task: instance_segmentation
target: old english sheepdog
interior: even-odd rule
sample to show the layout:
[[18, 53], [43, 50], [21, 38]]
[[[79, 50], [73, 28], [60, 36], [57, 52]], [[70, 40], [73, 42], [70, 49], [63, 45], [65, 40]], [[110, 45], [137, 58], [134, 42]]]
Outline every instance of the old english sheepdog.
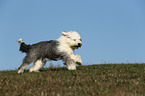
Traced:
[[39, 72], [40, 68], [41, 68], [45, 65], [47, 60], [55, 60], [55, 61], [59, 60], [63, 60], [65, 65], [67, 65], [68, 70], [76, 70], [76, 65], [74, 64], [82, 65], [82, 63], [81, 56], [78, 54], [74, 55], [74, 50], [77, 49], [82, 46], [82, 42], [81, 37], [78, 32], [75, 31], [65, 32], [63, 30], [62, 35], [62, 36], [56, 40], [45, 41], [37, 43], [32, 45], [28, 45], [21, 39], [18, 40], [18, 41], [20, 44], [20, 51], [25, 52], [27, 54], [23, 60], [23, 61], [22, 65], [18, 68], [18, 73], [23, 73], [27, 66], [33, 62], [34, 62], [33, 66], [31, 67], [29, 71], [32, 72]]

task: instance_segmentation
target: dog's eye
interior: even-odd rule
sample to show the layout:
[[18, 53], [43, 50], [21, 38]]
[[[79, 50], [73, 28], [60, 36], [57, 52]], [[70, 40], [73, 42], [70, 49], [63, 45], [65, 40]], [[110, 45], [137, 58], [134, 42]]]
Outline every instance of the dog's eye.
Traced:
[[73, 40], [76, 41], [76, 39]]
[[79, 40], [82, 41], [82, 39]]
[[68, 38], [70, 38], [69, 36]]

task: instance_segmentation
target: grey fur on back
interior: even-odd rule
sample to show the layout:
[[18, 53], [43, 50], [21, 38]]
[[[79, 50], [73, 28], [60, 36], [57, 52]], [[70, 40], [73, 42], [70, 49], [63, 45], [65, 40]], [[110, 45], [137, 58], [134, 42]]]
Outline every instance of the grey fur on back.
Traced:
[[57, 58], [61, 58], [61, 57], [58, 51], [56, 51], [56, 49], [59, 44], [59, 42], [55, 40], [50, 40], [52, 41], [45, 41], [41, 42], [31, 45], [31, 48], [28, 54], [31, 53], [31, 54], [35, 54], [37, 57], [37, 59], [42, 58], [47, 58], [53, 60], [55, 60]]
[[[28, 45], [29, 49], [27, 53], [26, 51], [27, 54], [23, 61], [23, 63], [30, 63], [34, 62], [34, 61], [39, 59], [41, 58], [47, 60], [56, 60], [56, 61], [61, 59], [65, 61], [69, 61], [67, 60], [70, 59], [67, 54], [66, 52], [59, 52], [57, 49], [58, 45], [59, 47], [59, 42], [55, 40], [50, 40], [52, 41], [45, 41], [37, 43], [32, 45]], [[25, 51], [21, 50], [19, 50], [23, 52]], [[23, 47], [22, 43], [21, 46], [22, 47]], [[24, 47], [26, 47], [25, 45]]]

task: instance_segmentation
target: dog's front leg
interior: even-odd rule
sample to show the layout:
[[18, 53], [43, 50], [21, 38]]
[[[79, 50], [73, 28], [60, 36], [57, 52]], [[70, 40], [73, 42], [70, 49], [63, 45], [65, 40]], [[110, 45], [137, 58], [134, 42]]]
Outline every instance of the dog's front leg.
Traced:
[[76, 70], [76, 66], [74, 60], [70, 60], [66, 62], [66, 63], [68, 70]]
[[81, 65], [82, 65], [82, 60], [80, 55], [78, 54], [74, 55], [71, 56], [73, 60], [74, 60], [76, 64]]
[[64, 57], [63, 60], [65, 65], [67, 65], [68, 70], [76, 70], [76, 68], [75, 61], [71, 58], [73, 57], [66, 56], [68, 57]]
[[76, 64], [81, 65], [82, 65], [82, 60], [80, 55], [78, 54], [76, 54]]

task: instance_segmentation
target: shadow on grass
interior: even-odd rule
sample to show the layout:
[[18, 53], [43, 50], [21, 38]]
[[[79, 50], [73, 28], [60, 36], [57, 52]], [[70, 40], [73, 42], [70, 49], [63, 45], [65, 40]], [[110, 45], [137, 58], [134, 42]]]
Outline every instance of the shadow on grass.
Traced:
[[65, 67], [60, 68], [62, 67], [58, 68], [46, 68], [40, 69], [40, 72], [53, 71], [62, 71], [69, 70]]
[[78, 65], [76, 70], [68, 70], [67, 67], [62, 67], [50, 68], [44, 68], [40, 69], [40, 72], [53, 71], [72, 71], [81, 70], [83, 69], [79, 66], [78, 68]]

